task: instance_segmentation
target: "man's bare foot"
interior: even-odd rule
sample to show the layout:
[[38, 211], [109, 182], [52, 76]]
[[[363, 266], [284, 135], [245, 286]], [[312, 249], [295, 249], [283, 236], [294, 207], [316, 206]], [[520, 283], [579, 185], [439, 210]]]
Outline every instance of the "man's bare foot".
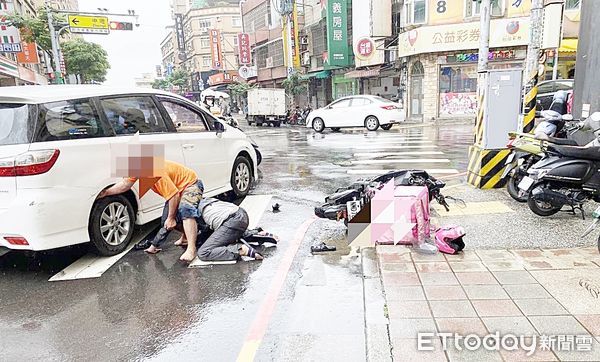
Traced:
[[181, 255], [180, 260], [186, 262], [190, 263], [194, 260], [196, 256], [196, 252], [192, 250], [186, 250], [186, 252], [185, 253]]
[[258, 253], [253, 249], [246, 246], [247, 245], [242, 245], [240, 249], [240, 256], [246, 256], [252, 258], [254, 258], [256, 260], [262, 260], [264, 259], [263, 256]]
[[179, 246], [187, 246], [187, 239], [185, 238], [185, 234], [183, 234], [178, 240], [174, 242], [174, 245]]
[[152, 254], [156, 254], [163, 250], [160, 248], [158, 248], [153, 245], [152, 245], [143, 251], [147, 252], [145, 253]]

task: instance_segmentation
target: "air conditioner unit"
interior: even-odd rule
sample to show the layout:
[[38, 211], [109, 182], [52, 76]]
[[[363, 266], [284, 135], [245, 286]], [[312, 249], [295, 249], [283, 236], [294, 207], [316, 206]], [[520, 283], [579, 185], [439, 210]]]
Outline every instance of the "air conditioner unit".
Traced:
[[266, 60], [266, 68], [272, 68], [273, 66], [273, 57], [267, 57]]

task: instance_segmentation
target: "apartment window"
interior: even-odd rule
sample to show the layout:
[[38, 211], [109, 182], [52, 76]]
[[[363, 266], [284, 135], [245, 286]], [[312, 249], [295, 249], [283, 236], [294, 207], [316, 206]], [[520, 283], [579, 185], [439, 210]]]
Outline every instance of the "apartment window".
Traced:
[[240, 27], [242, 26], [242, 22], [240, 17], [233, 17], [232, 20], [232, 26], [235, 27]]
[[[479, 16], [480, 12], [481, 5], [479, 2], [471, 0], [466, 0], [465, 7], [466, 11], [465, 12], [465, 17], [474, 17]], [[492, 3], [491, 16], [502, 16], [504, 7], [504, 0], [492, 0], [491, 3]]]
[[200, 46], [202, 49], [209, 48], [210, 48], [210, 43], [209, 38], [201, 38], [200, 41]]
[[565, 4], [565, 8], [566, 10], [570, 10], [579, 9], [581, 4], [581, 0], [566, 0]]
[[406, 15], [407, 23], [412, 24], [422, 24], [426, 22], [427, 0], [407, 0], [405, 3]]
[[210, 67], [211, 65], [211, 57], [209, 56], [203, 56], [202, 59], [202, 63], [203, 67]]
[[211, 28], [212, 26], [212, 19], [208, 18], [206, 19], [200, 19], [199, 22], [199, 27], [202, 28]]
[[253, 9], [244, 14], [243, 15], [242, 19], [245, 29], [252, 31], [268, 28], [268, 16], [269, 8], [268, 1], [265, 1]]
[[238, 45], [238, 38], [239, 37], [235, 36], [233, 38], [233, 43], [234, 47], [237, 47]]

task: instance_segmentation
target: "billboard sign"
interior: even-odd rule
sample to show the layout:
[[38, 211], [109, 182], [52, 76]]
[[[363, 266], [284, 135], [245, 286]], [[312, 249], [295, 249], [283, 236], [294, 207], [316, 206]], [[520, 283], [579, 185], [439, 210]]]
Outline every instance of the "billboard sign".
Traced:
[[221, 35], [220, 30], [216, 29], [210, 29], [209, 33], [210, 37], [211, 59], [212, 69], [218, 70], [219, 69], [223, 69], [223, 59], [222, 52]]
[[181, 14], [176, 14], [175, 17], [175, 26], [178, 49], [180, 53], [185, 53], [186, 48], [185, 45], [185, 36], [183, 26], [183, 15]]
[[252, 61], [251, 57], [250, 40], [248, 33], [239, 33], [238, 36], [238, 47], [239, 65], [249, 65]]
[[350, 63], [350, 59], [348, 41], [348, 28], [347, 24], [348, 0], [329, 0], [327, 4], [327, 63], [331, 66], [348, 66]]

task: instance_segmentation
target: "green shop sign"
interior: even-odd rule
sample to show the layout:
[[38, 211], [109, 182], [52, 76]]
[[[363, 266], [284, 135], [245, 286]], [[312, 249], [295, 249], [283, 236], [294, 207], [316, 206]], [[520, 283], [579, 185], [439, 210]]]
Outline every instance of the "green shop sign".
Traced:
[[329, 66], [337, 66], [344, 67], [350, 65], [349, 55], [347, 17], [348, 11], [348, 0], [327, 0], [327, 39], [328, 55], [327, 59]]

